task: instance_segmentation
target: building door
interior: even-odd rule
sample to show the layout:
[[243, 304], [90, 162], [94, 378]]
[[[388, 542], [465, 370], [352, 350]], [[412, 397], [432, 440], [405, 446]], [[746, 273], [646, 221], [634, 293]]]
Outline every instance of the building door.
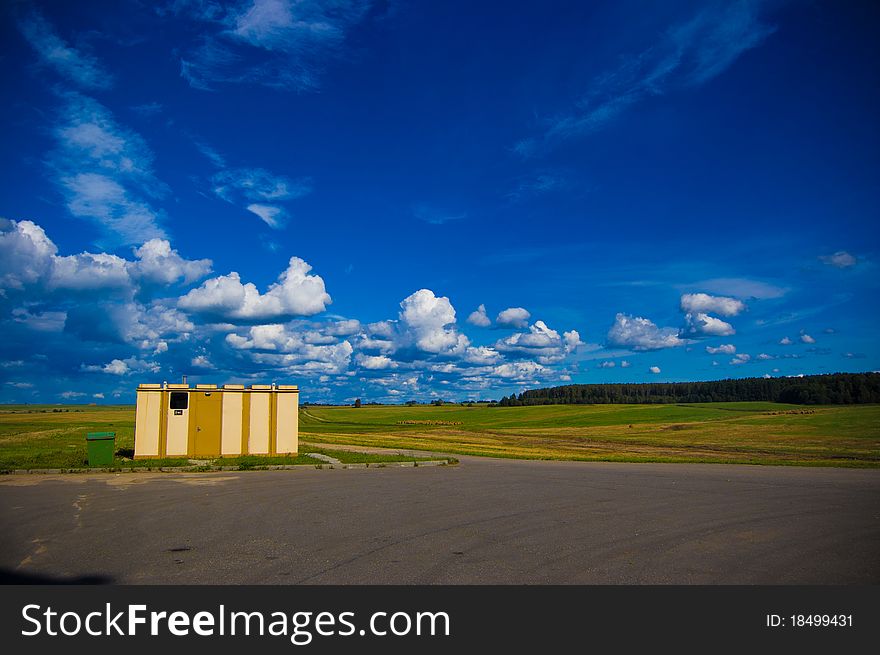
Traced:
[[192, 402], [191, 411], [193, 415], [193, 435], [194, 441], [193, 454], [197, 456], [219, 456], [221, 452], [221, 402], [222, 394], [218, 392], [203, 392], [199, 391], [190, 394]]

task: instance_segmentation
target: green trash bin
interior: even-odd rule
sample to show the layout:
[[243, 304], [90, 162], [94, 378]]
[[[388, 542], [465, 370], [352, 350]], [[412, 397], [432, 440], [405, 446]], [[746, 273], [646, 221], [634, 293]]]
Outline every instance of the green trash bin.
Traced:
[[115, 449], [115, 432], [96, 432], [87, 434], [87, 439], [88, 461], [90, 467], [108, 467], [113, 465], [113, 460]]

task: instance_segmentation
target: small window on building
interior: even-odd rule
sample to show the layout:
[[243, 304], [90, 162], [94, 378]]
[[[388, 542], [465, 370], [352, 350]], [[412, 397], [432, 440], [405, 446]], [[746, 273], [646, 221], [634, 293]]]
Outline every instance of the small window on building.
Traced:
[[172, 392], [170, 395], [170, 409], [178, 409], [182, 410], [187, 409], [188, 405], [188, 393], [184, 392]]

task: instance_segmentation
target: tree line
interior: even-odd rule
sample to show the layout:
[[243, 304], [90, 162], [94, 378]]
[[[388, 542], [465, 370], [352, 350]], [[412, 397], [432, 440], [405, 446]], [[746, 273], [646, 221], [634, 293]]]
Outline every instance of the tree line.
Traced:
[[857, 404], [880, 403], [880, 373], [836, 373], [792, 378], [751, 378], [696, 382], [620, 384], [577, 384], [530, 390], [505, 397], [489, 406], [514, 406], [560, 404], [634, 404], [763, 401], [809, 405], [818, 404]]

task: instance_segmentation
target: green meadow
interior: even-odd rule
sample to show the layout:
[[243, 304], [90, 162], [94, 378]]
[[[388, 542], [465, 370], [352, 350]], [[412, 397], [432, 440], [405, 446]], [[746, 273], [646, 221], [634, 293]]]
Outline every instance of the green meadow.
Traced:
[[448, 453], [521, 458], [645, 462], [691, 462], [880, 467], [880, 405], [821, 406], [812, 407], [759, 402], [660, 405], [553, 405], [514, 407], [461, 406], [457, 405], [397, 407], [378, 406], [350, 407], [309, 406], [300, 411], [300, 438], [317, 442], [431, 450]]
[[[745, 402], [667, 405], [554, 405], [519, 407], [488, 407], [484, 405], [326, 407], [309, 405], [300, 411], [300, 441], [325, 444], [324, 451], [344, 461], [375, 460], [400, 456], [339, 454], [331, 449], [334, 444], [514, 458], [647, 462], [693, 462], [868, 467], [880, 467], [880, 405], [808, 406]], [[155, 460], [129, 461], [133, 448], [134, 406], [4, 406], [0, 407], [0, 470], [24, 468], [74, 468], [86, 466], [85, 434], [94, 431], [114, 431], [117, 435], [117, 466], [161, 465]], [[186, 465], [187, 459], [162, 460], [164, 466]], [[308, 451], [323, 452], [309, 445]]]
[[[0, 409], [0, 472], [18, 469], [48, 468], [52, 469], [87, 468], [86, 434], [90, 432], [116, 432], [114, 468], [147, 468], [188, 466], [191, 462], [186, 458], [133, 460], [135, 409], [132, 405], [113, 406], [3, 405]], [[430, 458], [401, 456], [393, 453], [369, 454], [315, 447], [301, 448], [300, 451], [320, 453], [333, 457], [344, 463], [375, 463], [424, 460]], [[298, 464], [315, 465], [324, 463], [300, 453], [297, 457], [281, 456], [247, 456], [214, 460], [214, 465], [235, 466], [250, 468], [280, 464], [294, 465]]]

